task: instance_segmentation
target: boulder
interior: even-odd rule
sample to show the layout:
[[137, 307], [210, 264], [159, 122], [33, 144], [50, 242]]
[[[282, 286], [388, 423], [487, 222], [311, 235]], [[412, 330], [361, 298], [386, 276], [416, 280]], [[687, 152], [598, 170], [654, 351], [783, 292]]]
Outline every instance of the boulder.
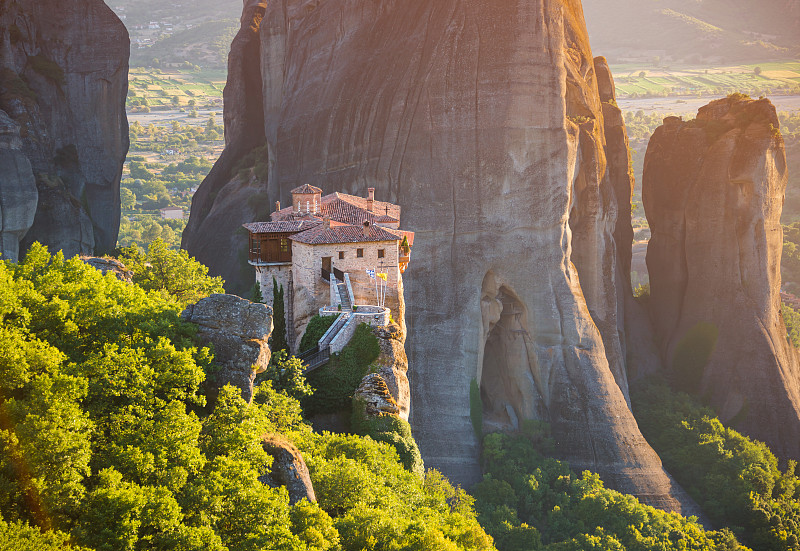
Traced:
[[289, 441], [279, 435], [265, 435], [262, 440], [263, 449], [273, 457], [273, 462], [270, 474], [261, 478], [262, 483], [273, 487], [284, 486], [288, 491], [291, 506], [305, 499], [312, 503], [317, 502], [309, 471], [300, 451]]
[[651, 285], [650, 305], [660, 353], [674, 384], [707, 400], [717, 411], [722, 421], [769, 445], [783, 459], [800, 459], [800, 367], [795, 349], [789, 344], [781, 313], [780, 270], [783, 236], [780, 220], [787, 178], [785, 151], [774, 106], [767, 99], [755, 100], [736, 95], [715, 101], [700, 109], [695, 120], [666, 119], [650, 140], [644, 164], [643, 200], [652, 235], [646, 255]]
[[254, 303], [234, 295], [214, 294], [186, 308], [181, 315], [182, 320], [196, 324], [198, 328], [197, 338], [201, 343], [213, 345], [215, 361], [220, 368], [209, 376], [209, 397], [213, 404], [216, 398], [216, 391], [228, 383], [241, 389], [243, 399], [250, 403], [252, 398], [254, 381], [257, 374], [266, 370], [271, 357], [268, 341], [272, 331], [272, 310], [264, 304]]
[[124, 266], [120, 261], [110, 257], [88, 257], [84, 256], [80, 259], [85, 263], [95, 268], [105, 275], [106, 273], [111, 272], [119, 279], [126, 282], [131, 283], [133, 278], [133, 273]]
[[120, 219], [119, 183], [129, 142], [125, 108], [130, 44], [127, 31], [120, 20], [102, 0], [87, 0], [78, 2], [6, 0], [0, 11], [0, 109], [19, 126], [18, 151], [9, 158], [9, 153], [0, 146], [0, 195], [3, 199], [4, 224], [0, 230], [4, 253], [11, 258], [14, 240], [23, 251], [35, 241], [45, 244], [53, 251], [62, 250], [66, 255], [111, 253], [116, 246]]
[[[512, 430], [523, 418], [551, 422], [560, 455], [578, 469], [596, 470], [609, 485], [667, 509], [682, 509], [659, 459], [642, 436], [628, 406], [626, 356], [620, 329], [616, 241], [618, 199], [608, 166], [623, 157], [607, 158], [603, 107], [580, 2], [576, 0], [516, 0], [490, 3], [465, 0], [406, 0], [321, 2], [313, 6], [298, 0], [267, 2], [261, 19], [251, 17], [258, 2], [247, 2], [242, 33], [261, 46], [256, 57], [232, 51], [230, 65], [257, 71], [261, 85], [232, 72], [227, 86], [242, 93], [239, 104], [225, 107], [239, 113], [256, 98], [262, 103], [260, 127], [265, 132], [268, 175], [258, 194], [285, 204], [293, 187], [304, 182], [332, 192], [364, 194], [368, 188], [402, 207], [402, 226], [416, 232], [414, 258], [404, 275], [412, 402], [410, 421], [426, 463], [466, 486], [480, 479], [479, 445], [470, 420], [470, 381], [479, 382], [489, 425]], [[233, 202], [221, 192], [232, 182], [228, 169], [242, 155], [237, 144], [202, 184], [193, 204], [183, 244], [217, 274], [229, 271], [248, 245], [246, 239], [231, 232], [218, 246], [227, 256], [216, 256], [206, 247], [209, 240], [222, 240], [210, 217], [224, 201], [233, 217], [248, 206], [243, 194]], [[226, 119], [226, 139], [252, 144], [256, 130]]]

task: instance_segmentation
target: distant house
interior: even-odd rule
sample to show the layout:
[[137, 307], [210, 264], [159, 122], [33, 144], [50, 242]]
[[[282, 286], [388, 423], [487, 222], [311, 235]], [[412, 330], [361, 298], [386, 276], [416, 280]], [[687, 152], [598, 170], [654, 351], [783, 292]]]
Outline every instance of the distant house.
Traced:
[[[336, 192], [322, 197], [322, 190], [314, 186], [304, 185], [292, 190], [292, 206], [281, 209], [279, 202], [269, 221], [244, 224], [249, 234], [249, 263], [256, 268], [256, 279], [266, 303], [272, 305], [273, 279], [284, 287], [287, 313], [287, 328], [293, 330], [295, 311], [301, 319], [302, 313], [330, 307], [338, 311], [356, 310], [353, 306], [398, 308], [402, 287], [402, 276], [409, 264], [415, 233], [399, 229], [400, 206], [375, 200], [375, 190], [371, 187], [366, 198]], [[298, 330], [296, 335], [289, 334], [289, 343], [302, 333]]]
[[178, 207], [166, 207], [161, 209], [160, 208], [160, 212], [162, 219], [184, 219], [184, 212], [182, 208]]

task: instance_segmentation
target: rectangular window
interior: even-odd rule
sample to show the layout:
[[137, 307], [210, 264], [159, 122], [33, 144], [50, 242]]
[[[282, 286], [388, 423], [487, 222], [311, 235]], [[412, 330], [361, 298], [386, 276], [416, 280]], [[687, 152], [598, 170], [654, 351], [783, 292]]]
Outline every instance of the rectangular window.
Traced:
[[378, 252], [378, 258], [385, 258], [385, 249], [379, 249]]
[[364, 252], [363, 248], [358, 248], [357, 251], [357, 257], [359, 258], [363, 258], [364, 254]]
[[289, 248], [288, 239], [286, 238], [281, 238], [280, 245], [280, 249], [282, 253], [284, 253], [288, 252]]
[[339, 255], [338, 257], [340, 260], [345, 258], [345, 252], [343, 251], [339, 251], [338, 254]]

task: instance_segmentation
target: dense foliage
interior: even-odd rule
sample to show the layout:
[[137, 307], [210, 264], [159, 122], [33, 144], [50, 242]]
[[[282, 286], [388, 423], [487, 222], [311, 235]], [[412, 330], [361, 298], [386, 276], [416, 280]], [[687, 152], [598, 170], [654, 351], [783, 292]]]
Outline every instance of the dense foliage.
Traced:
[[410, 423], [400, 418], [390, 415], [382, 415], [375, 417], [365, 415], [365, 404], [357, 399], [354, 400], [351, 427], [353, 433], [370, 437], [377, 442], [384, 442], [391, 445], [396, 449], [405, 468], [420, 475], [424, 473], [424, 463], [418, 447], [412, 435]]
[[592, 549], [621, 551], [628, 550], [743, 550], [729, 531], [707, 532], [693, 519], [688, 519], [643, 505], [634, 498], [605, 488], [598, 476], [587, 471], [578, 477], [565, 463], [546, 457], [540, 452], [549, 450], [552, 444], [547, 437], [547, 426], [529, 421], [520, 434], [512, 435], [496, 433], [484, 437], [483, 461], [486, 475], [473, 491], [481, 523], [494, 538], [500, 551], [579, 551]]
[[713, 523], [730, 527], [755, 549], [762, 551], [797, 549], [800, 536], [800, 479], [795, 473], [796, 463], [790, 460], [786, 472], [781, 472], [776, 458], [763, 443], [753, 441], [733, 430], [723, 426], [711, 409], [700, 406], [694, 399], [684, 393], [674, 393], [664, 384], [652, 383], [632, 393], [634, 411], [642, 432], [661, 457], [666, 468], [700, 505]]
[[314, 348], [318, 342], [325, 334], [331, 326], [336, 320], [338, 316], [323, 316], [315, 315], [310, 320], [302, 337], [299, 349], [302, 352]]
[[363, 378], [369, 371], [370, 364], [377, 359], [380, 353], [380, 346], [369, 325], [362, 324], [357, 327], [349, 344], [338, 354], [333, 354], [329, 362], [323, 367], [309, 374], [308, 380], [314, 391], [312, 396], [303, 400], [303, 409], [309, 416], [321, 413], [332, 413], [346, 411], [351, 411], [353, 395]]
[[[492, 549], [491, 541], [476, 522], [471, 499], [432, 471], [423, 478], [404, 469], [394, 448], [368, 438], [313, 434], [302, 419], [299, 403], [265, 382], [256, 387], [252, 404], [242, 401], [239, 390], [229, 386], [221, 390], [213, 413], [206, 412], [202, 383], [213, 359], [209, 350], [195, 346], [193, 326], [179, 321], [182, 304], [169, 294], [120, 281], [112, 274], [104, 275], [75, 258], [67, 260], [35, 244], [21, 264], [0, 263], [0, 536], [15, 549], [61, 549], [65, 541], [94, 550], [258, 551], [263, 549], [292, 551], [429, 549], [435, 551]], [[303, 502], [291, 507], [286, 489], [265, 487], [258, 478], [270, 472], [272, 460], [260, 444], [262, 435], [281, 433], [299, 446], [307, 460], [320, 504]]]
[[133, 274], [133, 281], [145, 290], [155, 290], [171, 296], [184, 305], [191, 303], [215, 293], [224, 293], [222, 278], [208, 276], [208, 268], [189, 256], [185, 250], [171, 250], [161, 239], [157, 239], [150, 244], [146, 253], [134, 246], [123, 249], [120, 259]]

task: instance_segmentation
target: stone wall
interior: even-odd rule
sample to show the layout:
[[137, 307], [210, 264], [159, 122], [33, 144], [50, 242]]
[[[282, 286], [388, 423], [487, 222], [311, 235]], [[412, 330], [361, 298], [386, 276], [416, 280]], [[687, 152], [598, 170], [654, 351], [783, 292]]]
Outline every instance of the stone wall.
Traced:
[[[330, 305], [330, 283], [321, 279], [322, 257], [331, 257], [333, 268], [349, 273], [356, 304], [376, 304], [375, 283], [366, 274], [366, 269], [375, 269], [379, 263], [378, 254], [379, 249], [385, 250], [384, 263], [395, 267], [387, 269], [389, 283], [387, 291], [387, 306], [395, 312], [402, 312], [399, 292], [402, 288], [402, 277], [398, 267], [398, 249], [396, 241], [386, 242], [319, 245], [312, 245], [296, 242], [292, 244], [294, 295], [294, 329], [295, 339], [300, 339], [308, 322], [322, 307]], [[364, 248], [364, 255], [361, 259], [355, 255], [358, 248]], [[345, 258], [340, 260], [339, 251], [345, 251]]]

